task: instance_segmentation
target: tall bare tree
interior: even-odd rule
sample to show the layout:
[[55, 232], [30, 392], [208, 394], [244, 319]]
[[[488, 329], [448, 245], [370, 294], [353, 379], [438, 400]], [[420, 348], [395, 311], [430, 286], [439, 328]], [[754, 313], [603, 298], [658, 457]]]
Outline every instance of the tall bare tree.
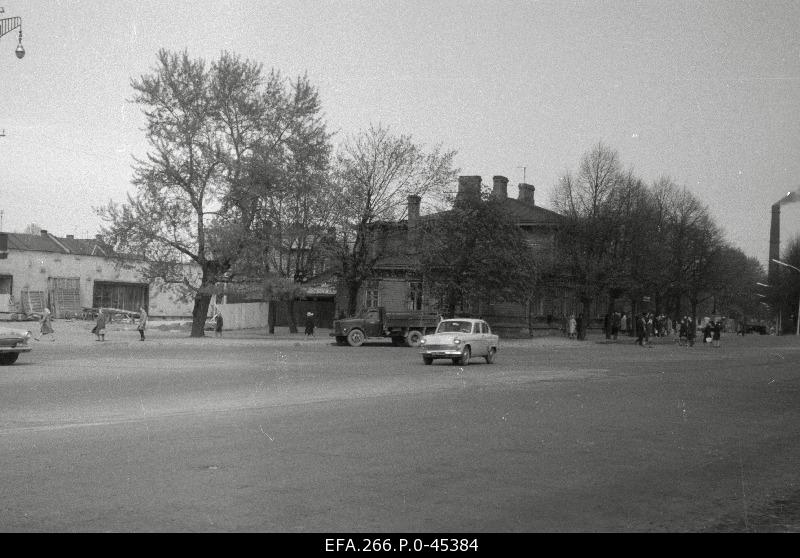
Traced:
[[[138, 190], [123, 204], [110, 203], [97, 211], [107, 224], [103, 229], [106, 240], [119, 251], [147, 261], [145, 272], [151, 277], [181, 284], [194, 299], [192, 337], [202, 337], [209, 304], [220, 283], [228, 280], [245, 252], [261, 239], [253, 237], [254, 224], [263, 211], [264, 196], [285, 181], [287, 162], [300, 149], [313, 149], [296, 130], [304, 128], [297, 122], [317, 118], [316, 93], [304, 77], [289, 85], [275, 70], [265, 77], [261, 65], [224, 52], [210, 67], [202, 59], [192, 60], [185, 51], [181, 54], [160, 50], [155, 69], [130, 83], [134, 90], [133, 102], [142, 107], [146, 120], [145, 130], [150, 147], [146, 158], [135, 162], [133, 183]], [[193, 262], [195, 272], [183, 262]]]
[[624, 184], [624, 176], [617, 152], [601, 142], [582, 156], [577, 174], [568, 171], [562, 178], [553, 193], [552, 202], [555, 210], [565, 217], [559, 232], [559, 244], [566, 257], [563, 271], [574, 278], [586, 319], [582, 323], [582, 331], [578, 332], [582, 339], [585, 335], [591, 303], [616, 280], [612, 275], [618, 270], [613, 261], [614, 249], [620, 232], [611, 217], [615, 191]]
[[453, 168], [454, 151], [443, 151], [437, 146], [428, 151], [413, 142], [410, 136], [392, 134], [389, 129], [378, 125], [350, 138], [342, 145], [337, 157], [335, 178], [338, 224], [338, 240], [332, 249], [341, 267], [340, 271], [347, 295], [347, 312], [352, 315], [357, 309], [357, 294], [363, 282], [371, 276], [373, 266], [381, 254], [370, 250], [371, 229], [376, 222], [402, 219], [406, 215], [408, 195], [439, 195], [457, 179], [458, 170]]

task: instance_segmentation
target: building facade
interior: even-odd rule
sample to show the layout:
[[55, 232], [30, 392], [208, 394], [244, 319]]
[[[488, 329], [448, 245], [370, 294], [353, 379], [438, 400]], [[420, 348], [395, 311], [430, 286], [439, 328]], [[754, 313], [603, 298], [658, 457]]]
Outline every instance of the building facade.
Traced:
[[[362, 286], [358, 294], [358, 308], [383, 306], [389, 311], [419, 310], [441, 312], [437, 301], [430, 297], [427, 287], [419, 278], [416, 256], [424, 243], [421, 237], [425, 219], [436, 219], [439, 213], [420, 216], [420, 197], [409, 195], [406, 221], [377, 223], [372, 230], [370, 248], [376, 260], [371, 277]], [[579, 311], [580, 303], [568, 278], [558, 277], [543, 277], [542, 281], [521, 296], [526, 302], [473, 301], [469, 306], [456, 309], [461, 315], [481, 316], [505, 336], [526, 336], [555, 333], [561, 330], [566, 316]], [[525, 183], [518, 184], [518, 198], [508, 196], [508, 178], [494, 175], [491, 194], [501, 205], [502, 210], [508, 219], [523, 230], [528, 245], [543, 269], [549, 269], [558, 254], [556, 235], [561, 219], [561, 215], [535, 204], [535, 186]], [[482, 182], [481, 176], [460, 176], [456, 200], [480, 202]], [[597, 301], [594, 320], [605, 311], [605, 301]], [[346, 307], [345, 301], [337, 301], [337, 310]]]
[[156, 317], [184, 317], [191, 316], [194, 301], [172, 286], [144, 279], [135, 261], [129, 266], [120, 266], [108, 247], [96, 239], [77, 239], [71, 234], [61, 239], [43, 229], [39, 235], [0, 233], [0, 245], [5, 247], [3, 257], [0, 261], [0, 313], [40, 313], [46, 304], [57, 318], [79, 316], [84, 309], [102, 307], [137, 312], [140, 306], [145, 307], [150, 315]]

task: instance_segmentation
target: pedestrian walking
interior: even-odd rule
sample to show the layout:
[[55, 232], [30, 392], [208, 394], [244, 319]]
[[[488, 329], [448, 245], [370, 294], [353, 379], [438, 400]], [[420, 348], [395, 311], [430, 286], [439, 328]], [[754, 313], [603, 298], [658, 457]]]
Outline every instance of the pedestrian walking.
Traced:
[[627, 313], [623, 312], [621, 317], [620, 320], [620, 330], [623, 335], [626, 335], [628, 330], [628, 318]]
[[106, 327], [106, 317], [104, 312], [102, 308], [99, 309], [95, 327], [93, 331], [95, 332], [97, 341], [105, 341]]
[[569, 318], [568, 325], [568, 333], [569, 339], [575, 339], [576, 335], [577, 323], [573, 313]]
[[722, 326], [721, 321], [717, 320], [714, 324], [712, 332], [713, 345], [716, 349], [720, 347], [721, 339], [721, 334]]
[[313, 317], [315, 315], [311, 312], [307, 312], [305, 320], [305, 336], [306, 338], [310, 337], [314, 337], [314, 328], [315, 326]]
[[704, 343], [710, 344], [712, 340], [712, 323], [709, 319], [703, 329], [703, 335]]
[[641, 346], [644, 346], [644, 339], [647, 334], [647, 315], [643, 312], [636, 322], [636, 332], [637, 336], [636, 343]]
[[684, 316], [681, 320], [678, 326], [678, 342], [679, 346], [685, 346], [687, 343], [687, 323], [688, 317]]
[[215, 323], [215, 337], [222, 338], [223, 324], [223, 318], [218, 309], [214, 317]]
[[138, 322], [137, 329], [140, 335], [140, 341], [145, 341], [145, 332], [147, 324], [148, 318], [147, 313], [143, 307], [140, 307], [139, 314], [139, 318]]
[[581, 312], [576, 319], [576, 325], [577, 339], [581, 340], [585, 339], [585, 329], [583, 315]]
[[35, 337], [35, 340], [40, 340], [43, 336], [47, 335], [51, 335], [50, 339], [53, 343], [55, 340], [54, 330], [52, 326], [52, 317], [51, 312], [48, 307], [44, 307], [43, 313], [40, 319], [40, 333], [39, 337]]
[[617, 340], [620, 329], [621, 318], [620, 317], [620, 313], [615, 311], [612, 316], [612, 320], [611, 331], [613, 340]]
[[695, 340], [697, 332], [697, 327], [694, 319], [695, 318], [691, 316], [687, 318], [687, 336], [688, 346], [693, 347], [695, 343]]

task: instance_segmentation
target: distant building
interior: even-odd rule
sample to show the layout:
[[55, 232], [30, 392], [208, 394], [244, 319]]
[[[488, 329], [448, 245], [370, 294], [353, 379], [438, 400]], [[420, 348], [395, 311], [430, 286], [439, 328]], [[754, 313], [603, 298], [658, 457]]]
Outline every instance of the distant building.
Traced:
[[[382, 222], [374, 224], [369, 242], [373, 257], [377, 258], [371, 278], [366, 281], [359, 292], [357, 307], [385, 306], [388, 311], [414, 310], [442, 311], [428, 295], [428, 290], [417, 273], [417, 254], [424, 242], [421, 237], [424, 221], [438, 218], [442, 213], [420, 215], [420, 196], [408, 196], [407, 219], [395, 222]], [[564, 316], [577, 311], [579, 304], [569, 279], [564, 277], [546, 277], [536, 286], [535, 292], [525, 293], [529, 303], [473, 301], [469, 308], [457, 309], [464, 315], [479, 315], [488, 321], [494, 329], [511, 336], [525, 336], [559, 329]], [[503, 176], [493, 176], [492, 196], [499, 201], [507, 217], [524, 231], [530, 248], [545, 269], [558, 255], [556, 234], [562, 217], [558, 214], [535, 204], [535, 186], [524, 183], [518, 185], [518, 198], [508, 197], [508, 179]], [[481, 194], [481, 176], [460, 176], [456, 200], [473, 200], [479, 203]], [[337, 296], [337, 311], [347, 307], [344, 291], [340, 286]]]

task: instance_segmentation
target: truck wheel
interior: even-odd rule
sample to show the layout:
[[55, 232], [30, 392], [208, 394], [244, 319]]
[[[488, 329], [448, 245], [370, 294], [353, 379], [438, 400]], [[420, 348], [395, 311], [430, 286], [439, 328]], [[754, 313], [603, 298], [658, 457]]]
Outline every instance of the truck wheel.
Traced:
[[0, 353], [0, 365], [10, 365], [16, 362], [20, 353], [10, 352], [8, 353]]
[[406, 338], [406, 342], [409, 347], [416, 347], [420, 345], [420, 341], [423, 336], [421, 332], [416, 330], [413, 330], [408, 333]]
[[488, 364], [493, 364], [496, 353], [496, 349], [493, 347], [491, 347], [485, 358]]
[[471, 351], [469, 346], [465, 346], [461, 356], [456, 359], [456, 364], [461, 366], [465, 366], [469, 364], [469, 361], [471, 357]]
[[431, 365], [433, 361], [433, 358], [428, 356], [423, 356], [423, 361], [425, 365]]
[[344, 346], [347, 345], [347, 337], [345, 336], [336, 336], [336, 344], [340, 346]]
[[347, 341], [350, 346], [357, 347], [362, 345], [364, 341], [365, 337], [362, 331], [357, 329], [353, 329], [355, 330], [350, 331], [347, 337]]

